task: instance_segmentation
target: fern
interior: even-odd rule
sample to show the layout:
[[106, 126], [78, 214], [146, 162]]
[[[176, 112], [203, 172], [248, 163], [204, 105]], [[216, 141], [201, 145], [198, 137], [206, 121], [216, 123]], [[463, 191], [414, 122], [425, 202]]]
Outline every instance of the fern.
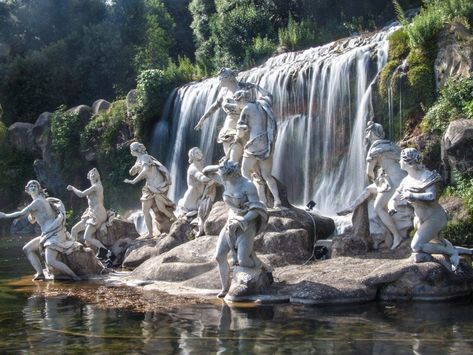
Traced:
[[405, 28], [407, 27], [409, 23], [406, 17], [405, 16], [404, 10], [402, 8], [400, 4], [397, 0], [393, 0], [393, 4], [395, 12], [396, 17], [400, 24]]

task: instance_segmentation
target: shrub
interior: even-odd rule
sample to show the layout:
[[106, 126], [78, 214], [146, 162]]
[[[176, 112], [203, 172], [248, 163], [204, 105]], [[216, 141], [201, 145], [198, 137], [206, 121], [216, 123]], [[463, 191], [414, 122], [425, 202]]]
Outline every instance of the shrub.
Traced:
[[305, 20], [299, 22], [295, 21], [293, 17], [289, 16], [287, 27], [279, 29], [278, 34], [279, 41], [279, 45], [286, 47], [292, 50], [305, 48], [315, 44], [317, 40], [317, 34], [314, 26], [312, 22]]
[[408, 43], [409, 39], [407, 34], [405, 30], [401, 28], [390, 35], [388, 39], [389, 43], [389, 61], [396, 60], [403, 60], [409, 53], [410, 48]]
[[449, 222], [446, 228], [442, 231], [441, 235], [452, 243], [452, 244], [462, 246], [469, 247], [473, 247], [473, 220], [471, 217], [469, 220], [461, 222]]
[[253, 65], [258, 64], [264, 60], [269, 57], [275, 52], [277, 48], [277, 44], [268, 37], [263, 38], [259, 35], [253, 39], [253, 43], [251, 47], [249, 47], [246, 51], [245, 66], [249, 67]]
[[0, 122], [0, 148], [3, 149], [7, 142], [8, 129], [5, 124], [1, 121]]

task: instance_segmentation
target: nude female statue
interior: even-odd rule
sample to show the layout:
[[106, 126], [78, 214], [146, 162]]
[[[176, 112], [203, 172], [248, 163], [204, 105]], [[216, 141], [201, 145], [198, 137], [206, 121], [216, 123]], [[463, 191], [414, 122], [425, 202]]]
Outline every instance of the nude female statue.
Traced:
[[142, 205], [142, 209], [147, 229], [147, 233], [144, 237], [153, 238], [153, 220], [151, 214], [151, 208], [157, 213], [160, 213], [166, 217], [172, 222], [176, 219], [174, 214], [175, 204], [167, 197], [167, 193], [172, 182], [168, 170], [156, 159], [147, 153], [146, 149], [142, 143], [135, 142], [130, 145], [130, 151], [132, 156], [136, 157], [136, 162], [129, 172], [132, 176], [137, 175], [133, 180], [125, 179], [124, 183], [135, 184], [142, 180], [146, 181], [142, 191], [142, 195], [141, 199]]
[[[400, 167], [399, 160], [400, 150], [394, 143], [388, 140], [384, 139], [384, 131], [381, 125], [371, 121], [367, 123], [366, 134], [366, 140], [371, 143], [366, 159], [366, 173], [368, 178], [374, 182], [366, 187], [363, 191], [348, 208], [338, 212], [339, 215], [344, 215], [353, 212], [355, 208], [371, 197], [375, 197], [374, 206], [374, 210], [381, 221], [393, 236], [393, 240], [391, 249], [395, 249], [402, 242], [403, 237], [397, 228], [392, 217], [388, 212], [387, 207], [388, 202], [406, 174]], [[374, 173], [378, 168], [378, 174]]]
[[87, 179], [91, 182], [91, 186], [87, 189], [82, 191], [70, 185], [67, 186], [67, 190], [72, 192], [77, 196], [81, 198], [86, 197], [88, 202], [88, 207], [77, 224], [72, 227], [71, 236], [74, 240], [78, 240], [78, 234], [85, 230], [84, 235], [84, 240], [87, 245], [96, 247], [98, 252], [97, 256], [100, 260], [104, 260], [111, 256], [111, 252], [97, 239], [95, 238], [95, 234], [106, 221], [108, 217], [107, 212], [104, 206], [103, 188], [98, 170], [94, 168], [88, 172]]
[[217, 244], [215, 257], [218, 263], [219, 272], [222, 286], [222, 290], [218, 295], [219, 298], [225, 297], [228, 292], [230, 285], [230, 271], [227, 259], [227, 255], [231, 250], [234, 262], [242, 267], [252, 268], [261, 267], [262, 263], [257, 257], [254, 251], [254, 242], [255, 236], [262, 232], [266, 226], [268, 218], [267, 212], [265, 206], [259, 201], [256, 189], [252, 182], [241, 175], [238, 163], [224, 158], [218, 165], [204, 167], [203, 173], [224, 186], [223, 200], [229, 208], [228, 218], [225, 226], [220, 232]]
[[416, 232], [411, 243], [411, 248], [414, 253], [440, 254], [444, 254], [448, 256], [450, 260], [452, 270], [454, 271], [458, 268], [459, 262], [459, 255], [458, 251], [450, 242], [439, 235], [440, 231], [447, 225], [447, 214], [440, 204], [436, 201], [437, 195], [436, 183], [441, 182], [441, 177], [437, 172], [428, 170], [421, 162], [421, 157], [417, 150], [413, 148], [407, 148], [401, 151], [400, 167], [406, 171], [407, 175], [402, 181], [400, 185], [388, 203], [389, 210], [391, 214], [396, 213], [396, 205], [401, 200], [406, 200], [413, 206], [415, 215], [414, 222]]
[[58, 260], [59, 253], [67, 253], [74, 246], [74, 241], [68, 237], [65, 227], [65, 210], [64, 206], [60, 200], [53, 198], [47, 198], [44, 191], [37, 180], [31, 180], [26, 185], [25, 190], [33, 200], [30, 204], [20, 211], [7, 214], [0, 212], [0, 219], [5, 218], [15, 218], [27, 215], [30, 222], [33, 223], [37, 222], [41, 228], [42, 234], [28, 242], [22, 249], [36, 272], [33, 280], [45, 280], [40, 258], [41, 253], [44, 249], [46, 266], [57, 270], [75, 280], [81, 280], [66, 264]]
[[275, 117], [271, 107], [271, 97], [264, 97], [255, 101], [252, 100], [250, 91], [245, 90], [241, 90], [235, 93], [234, 98], [236, 105], [241, 112], [240, 117], [237, 123], [237, 130], [240, 137], [246, 136], [248, 140], [244, 147], [242, 166], [242, 175], [249, 180], [253, 180], [258, 189], [259, 200], [266, 204], [266, 197], [264, 191], [264, 182], [266, 183], [274, 198], [274, 208], [281, 208], [282, 206], [276, 181], [272, 175], [272, 161], [277, 131], [277, 126]]
[[221, 107], [226, 113], [224, 124], [218, 135], [217, 143], [222, 143], [225, 154], [227, 158], [239, 163], [243, 153], [243, 147], [244, 143], [241, 137], [238, 136], [236, 127], [240, 114], [238, 108], [234, 105], [233, 96], [236, 91], [244, 89], [250, 91], [253, 99], [256, 99], [257, 92], [260, 92], [267, 96], [272, 96], [269, 92], [256, 84], [238, 81], [236, 78], [236, 73], [232, 70], [228, 68], [222, 68], [219, 73], [219, 77], [220, 85], [223, 89], [218, 98], [203, 115], [195, 127], [196, 130], [201, 129], [204, 122]]
[[187, 171], [187, 182], [188, 188], [183, 197], [178, 201], [177, 214], [179, 216], [185, 216], [193, 217], [197, 215], [200, 236], [204, 233], [203, 228], [204, 221], [210, 211], [216, 192], [214, 181], [209, 178], [202, 173], [203, 165], [203, 153], [198, 147], [190, 148], [188, 155], [190, 164]]

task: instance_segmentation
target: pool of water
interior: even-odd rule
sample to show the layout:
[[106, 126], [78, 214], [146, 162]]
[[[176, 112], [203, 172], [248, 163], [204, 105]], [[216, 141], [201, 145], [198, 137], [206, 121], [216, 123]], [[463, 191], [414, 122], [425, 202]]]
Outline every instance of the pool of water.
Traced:
[[111, 309], [103, 310], [72, 297], [61, 295], [42, 296], [35, 292], [37, 285], [30, 280], [33, 271], [20, 249], [26, 240], [2, 238], [0, 244], [0, 353], [74, 353], [78, 352], [109, 353], [242, 353], [275, 354], [298, 353], [342, 354], [346, 353], [373, 354], [473, 354], [473, 304], [470, 299], [449, 303], [398, 303], [390, 304], [374, 303], [346, 306], [312, 307], [283, 304], [257, 306], [246, 304], [239, 307], [229, 306], [217, 299], [209, 298], [208, 303], [193, 305], [183, 304], [175, 310], [142, 313]]

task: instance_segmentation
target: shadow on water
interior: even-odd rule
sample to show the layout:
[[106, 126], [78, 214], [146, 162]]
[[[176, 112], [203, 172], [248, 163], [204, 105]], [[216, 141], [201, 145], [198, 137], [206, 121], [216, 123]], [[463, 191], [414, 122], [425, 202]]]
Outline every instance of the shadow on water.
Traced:
[[[166, 311], [134, 312], [116, 309], [103, 309], [70, 296], [51, 293], [46, 297], [34, 291], [38, 287], [30, 280], [31, 269], [21, 252], [21, 246], [24, 241], [1, 239], [0, 268], [0, 352], [62, 353], [66, 352], [123, 353], [273, 353], [277, 354], [294, 353], [311, 353], [334, 354], [352, 353], [369, 354], [462, 354], [473, 353], [473, 325], [470, 300], [451, 303], [382, 304], [378, 303], [344, 306], [314, 307], [287, 305], [260, 305], [243, 304], [237, 307], [228, 305], [218, 300], [210, 299], [204, 304], [182, 304]], [[97, 284], [92, 283], [81, 287], [97, 288]], [[41, 288], [48, 287], [43, 282]]]

